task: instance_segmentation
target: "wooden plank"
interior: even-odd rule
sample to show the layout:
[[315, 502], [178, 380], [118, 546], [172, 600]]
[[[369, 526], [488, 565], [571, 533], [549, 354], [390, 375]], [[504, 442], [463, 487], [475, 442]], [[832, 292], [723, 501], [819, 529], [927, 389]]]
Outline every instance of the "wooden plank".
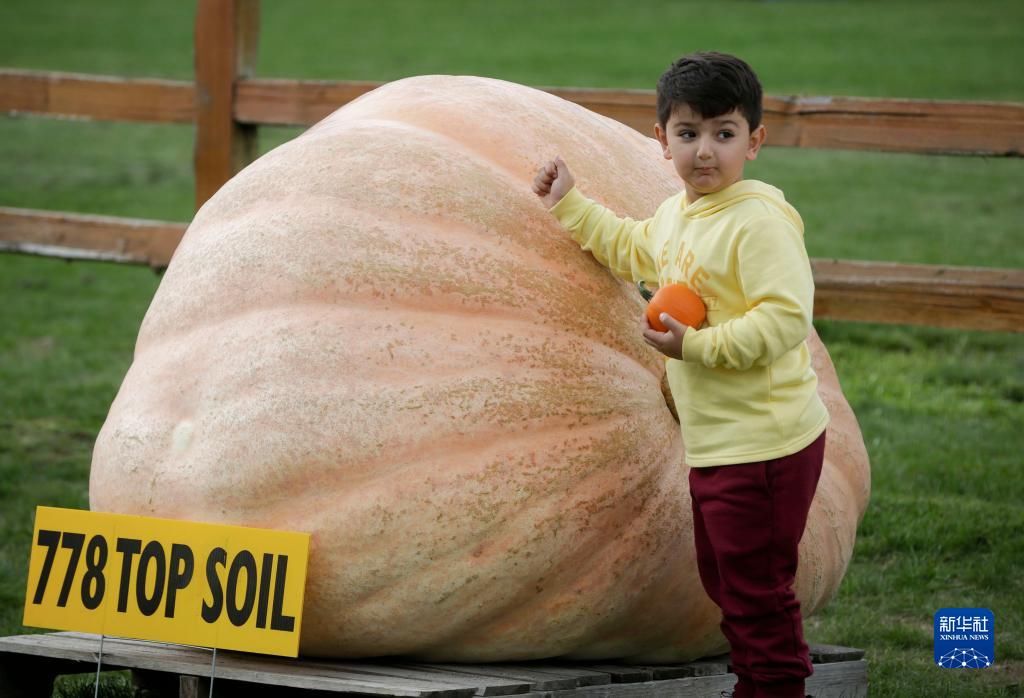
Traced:
[[906, 264], [860, 261], [814, 259], [812, 263], [816, 287], [815, 315], [839, 320], [919, 325], [983, 330], [1024, 332], [1024, 270]]
[[454, 681], [465, 681], [469, 680], [477, 686], [476, 696], [499, 696], [523, 694], [531, 689], [530, 683], [504, 677], [494, 676], [476, 669], [471, 665], [453, 665], [449, 668], [429, 663], [395, 663], [387, 666], [402, 669], [412, 668], [421, 671], [433, 672], [442, 677], [446, 677]]
[[678, 665], [662, 666], [651, 666], [655, 680], [672, 679], [690, 677], [700, 677], [717, 676], [727, 674], [729, 670], [728, 656], [722, 656], [702, 659]]
[[196, 13], [195, 31], [196, 117], [196, 139], [194, 156], [196, 204], [197, 209], [236, 173], [255, 158], [257, 153], [257, 132], [255, 125], [238, 123], [234, 117], [235, 84], [237, 80], [248, 77], [254, 69], [258, 36], [259, 10], [258, 0], [199, 0]]
[[768, 145], [853, 150], [875, 150], [932, 154], [978, 154], [1021, 157], [1024, 153], [1024, 103], [956, 102], [921, 100], [827, 97], [766, 97], [764, 101], [765, 119], [769, 133]]
[[324, 662], [252, 655], [224, 651], [218, 653], [217, 678], [288, 687], [338, 692], [350, 691], [380, 695], [418, 696], [437, 698], [463, 698], [478, 694], [478, 684], [470, 680], [459, 681], [427, 671], [408, 671], [394, 670], [386, 663], [374, 664], [348, 661]]
[[517, 666], [546, 673], [562, 675], [573, 677], [576, 681], [578, 686], [587, 686], [604, 685], [612, 683], [611, 676], [606, 672], [601, 671], [582, 663], [561, 663], [556, 659], [536, 661], [515, 664]]
[[648, 682], [654, 679], [653, 671], [649, 667], [633, 665], [603, 664], [587, 664], [586, 667], [595, 671], [599, 671], [608, 674], [612, 683], [635, 683]]
[[581, 678], [574, 674], [562, 672], [552, 672], [540, 670], [534, 667], [528, 667], [518, 664], [479, 664], [469, 665], [445, 663], [432, 663], [427, 666], [454, 672], [476, 674], [518, 682], [529, 683], [531, 691], [552, 691], [578, 688]]
[[[765, 97], [765, 121], [769, 128], [768, 145], [926, 153], [961, 153], [1024, 156], [1024, 103], [960, 102], [839, 97]], [[233, 156], [253, 159], [251, 126], [256, 124], [309, 125], [382, 83], [373, 82], [251, 79], [258, 28], [258, 12], [251, 10], [257, 0], [202, 0], [199, 9], [206, 19], [197, 16], [196, 50], [200, 113], [241, 141], [241, 149]], [[184, 81], [0, 68], [0, 111], [94, 119], [178, 123], [191, 123], [196, 117], [196, 86]], [[568, 88], [547, 88], [547, 91], [622, 122], [649, 136], [655, 119], [654, 91]], [[231, 107], [232, 90], [236, 90], [237, 102]]]
[[[335, 662], [312, 662], [218, 650], [216, 679], [336, 692], [344, 691], [387, 696], [414, 696], [424, 698], [467, 698], [476, 694], [476, 685], [471, 680], [461, 684], [438, 680], [424, 672], [424, 677], [417, 679], [394, 677], [384, 670], [374, 673], [363, 670], [355, 663]], [[208, 649], [116, 638], [105, 638], [103, 667], [137, 669], [209, 678], [211, 671], [211, 654]], [[97, 635], [61, 632], [0, 638], [0, 656], [15, 654], [95, 663], [99, 640]]]
[[806, 681], [806, 689], [816, 697], [823, 698], [866, 698], [868, 694], [868, 670], [866, 661], [862, 659], [851, 661], [842, 661], [814, 666], [814, 674]]
[[809, 652], [813, 665], [849, 661], [855, 661], [863, 659], [865, 655], [865, 650], [834, 645], [818, 644], [812, 644], [809, 648]]
[[240, 80], [237, 85], [234, 117], [238, 121], [244, 123], [268, 125], [306, 126], [314, 124], [341, 106], [382, 85], [380, 82], [351, 81], [326, 81], [260, 78]]
[[[734, 674], [717, 674], [717, 675], [677, 678], [658, 681], [579, 688], [574, 690], [529, 693], [520, 698], [705, 698], [718, 695], [723, 691], [731, 690], [735, 684], [736, 678]], [[807, 680], [806, 690], [817, 698], [865, 698], [867, 694], [867, 665], [863, 660], [847, 662], [838, 662], [815, 666], [813, 675]]]
[[[414, 663], [395, 663], [389, 660], [373, 661], [342, 660], [338, 661], [278, 660], [291, 672], [306, 676], [315, 675], [330, 678], [342, 672], [346, 675], [364, 675], [386, 683], [402, 681], [418, 687], [431, 686], [469, 690], [471, 695], [505, 695], [520, 694], [529, 690], [529, 686], [502, 678], [466, 673], [445, 671], [431, 666]], [[265, 660], [255, 659], [258, 664]]]
[[[528, 689], [521, 683], [508, 683], [524, 698], [630, 698], [670, 696], [698, 698], [732, 688], [736, 676], [724, 672], [724, 658], [719, 657], [683, 664], [657, 667], [665, 678], [636, 682], [611, 682], [600, 664], [531, 662], [524, 664], [469, 665], [336, 661], [308, 661], [224, 651], [218, 653], [216, 678], [221, 681], [350, 694], [394, 696], [429, 696], [435, 698], [460, 698], [472, 695], [512, 695], [486, 692], [487, 686], [500, 686], [503, 678], [513, 674], [529, 675]], [[181, 696], [198, 688], [203, 695], [210, 672], [210, 651], [205, 649], [107, 637], [104, 646], [104, 667], [143, 669], [150, 675], [160, 672], [184, 677], [178, 680]], [[52, 668], [68, 666], [68, 662], [95, 662], [99, 636], [77, 633], [51, 633], [47, 634], [0, 638], [0, 667], [31, 666], [50, 673]], [[807, 682], [807, 690], [820, 698], [861, 697], [867, 695], [867, 664], [863, 659], [843, 660], [863, 652], [852, 648], [814, 646], [811, 655], [834, 661], [815, 665], [815, 673]], [[591, 676], [605, 674], [602, 683], [586, 685]], [[498, 677], [497, 681], [481, 682], [479, 677]]]
[[[1024, 104], [1012, 103], [812, 97], [765, 97], [765, 119], [769, 132], [768, 145], [925, 153], [961, 153], [1024, 156]], [[256, 124], [311, 125], [353, 99], [381, 85], [373, 82], [243, 79], [238, 83], [235, 116], [238, 121]], [[651, 136], [656, 118], [654, 91], [565, 88], [543, 88], [549, 92], [631, 126], [642, 133]]]
[[9, 114], [29, 114], [102, 120], [172, 123], [192, 123], [195, 111], [195, 90], [192, 82], [146, 78], [129, 78], [59, 72], [10, 69], [0, 69], [0, 111]]
[[69, 259], [83, 259], [144, 264], [156, 268], [166, 267], [186, 228], [186, 224], [160, 221], [0, 207], [0, 251], [27, 253]]
[[714, 676], [697, 678], [678, 678], [641, 683], [613, 684], [607, 686], [585, 687], [569, 691], [535, 692], [526, 695], [521, 698], [707, 698], [711, 696], [718, 696], [724, 691], [730, 690], [735, 684], [735, 676], [731, 674], [723, 674]]
[[458, 683], [442, 680], [423, 671], [419, 677], [397, 676], [381, 667], [376, 671], [365, 671], [346, 662], [320, 663], [246, 655], [236, 653], [218, 652], [217, 679], [234, 680], [268, 685], [336, 692], [346, 691], [387, 696], [417, 696], [425, 698], [465, 698], [476, 695], [477, 687], [470, 682]]

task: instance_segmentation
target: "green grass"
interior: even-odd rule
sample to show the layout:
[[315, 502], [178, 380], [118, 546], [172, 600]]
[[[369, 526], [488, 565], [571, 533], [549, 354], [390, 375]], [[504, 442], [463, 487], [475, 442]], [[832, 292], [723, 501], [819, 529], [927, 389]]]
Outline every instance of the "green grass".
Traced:
[[[1024, 478], [1020, 477], [1024, 416], [1024, 335], [821, 322], [819, 326], [860, 422], [872, 461], [873, 492], [850, 570], [832, 606], [807, 621], [810, 640], [864, 647], [874, 696], [1019, 696], [1024, 679], [1024, 537]], [[266, 76], [383, 80], [430, 72], [483, 74], [535, 85], [649, 87], [670, 59], [690, 49], [717, 48], [741, 54], [758, 68], [768, 93], [1024, 101], [1018, 66], [1024, 65], [1024, 2], [728, 1], [714, 3], [658, 2], [387, 0], [264, 0], [259, 73]], [[85, 508], [92, 443], [131, 359], [134, 337], [160, 278], [146, 269], [0, 255], [0, 564], [0, 634], [19, 634], [33, 509], [38, 504]], [[748, 173], [781, 186], [805, 218], [812, 256], [1024, 268], [1024, 161], [1018, 159], [943, 157], [780, 149], [766, 149]], [[0, 117], [0, 204], [188, 221], [192, 214], [192, 132], [186, 127]], [[193, 2], [8, 0], [0, 5], [0, 66], [190, 78]], [[942, 606], [992, 607], [997, 623], [996, 667], [968, 673], [937, 670], [931, 663], [931, 615]], [[297, 133], [294, 129], [263, 129], [263, 151]], [[71, 680], [63, 695], [93, 695]]]
[[[95, 674], [83, 674], [58, 677], [54, 685], [53, 698], [93, 698], [95, 694]], [[132, 685], [130, 676], [127, 671], [111, 675], [105, 672], [100, 675], [100, 698], [132, 698], [136, 695]]]
[[[389, 80], [414, 74], [453, 73], [488, 75], [530, 84], [648, 87], [674, 57], [689, 51], [713, 48], [741, 54], [757, 68], [769, 93], [972, 99], [1020, 100], [1021, 27], [1024, 22], [1024, 7], [1013, 0], [958, 1], [810, 0], [687, 2], [616, 0], [519, 0], [503, 2], [472, 0], [263, 0], [259, 73], [267, 76], [336, 79]], [[60, 0], [7, 0], [0, 8], [0, 66], [188, 78], [192, 70], [192, 2], [114, 0], [69, 4]]]
[[[1019, 473], [1024, 417], [1024, 353], [1020, 336], [830, 323], [819, 323], [821, 334], [835, 360], [845, 392], [857, 414], [872, 460], [872, 499], [859, 531], [853, 564], [834, 603], [808, 623], [810, 637], [867, 648], [872, 684], [881, 696], [1018, 695], [1024, 668], [1024, 583], [1019, 572], [1024, 553], [1024, 511]], [[997, 619], [997, 672], [956, 673], [936, 669], [931, 662], [932, 615], [939, 607], [991, 607]]]

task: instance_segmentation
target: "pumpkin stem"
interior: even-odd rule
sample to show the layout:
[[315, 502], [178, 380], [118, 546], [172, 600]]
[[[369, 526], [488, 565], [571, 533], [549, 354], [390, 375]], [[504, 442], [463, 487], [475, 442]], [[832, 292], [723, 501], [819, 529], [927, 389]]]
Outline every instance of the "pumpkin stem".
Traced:
[[637, 287], [641, 296], [645, 299], [644, 300], [649, 302], [652, 298], [654, 294], [646, 285], [642, 280], [637, 283]]

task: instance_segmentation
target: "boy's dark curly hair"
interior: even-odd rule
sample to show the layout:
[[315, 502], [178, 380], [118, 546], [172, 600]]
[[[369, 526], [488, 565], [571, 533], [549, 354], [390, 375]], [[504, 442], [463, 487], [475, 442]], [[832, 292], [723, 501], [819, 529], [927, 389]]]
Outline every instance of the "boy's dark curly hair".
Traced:
[[675, 107], [684, 103], [704, 119], [718, 117], [737, 108], [745, 117], [752, 132], [760, 125], [762, 117], [762, 87], [754, 71], [746, 62], [732, 55], [714, 52], [699, 52], [680, 57], [660, 78], [657, 85], [657, 119], [664, 129]]

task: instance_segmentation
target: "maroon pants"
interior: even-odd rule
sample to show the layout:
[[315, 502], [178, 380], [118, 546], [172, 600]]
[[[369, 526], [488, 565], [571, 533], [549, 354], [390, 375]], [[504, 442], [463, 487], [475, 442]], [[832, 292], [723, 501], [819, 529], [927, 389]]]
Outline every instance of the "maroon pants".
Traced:
[[798, 558], [798, 547], [823, 464], [825, 433], [798, 453], [768, 461], [690, 469], [689, 473], [698, 567], [704, 590], [723, 611], [722, 630], [731, 645], [731, 666], [739, 679], [735, 691], [736, 698], [804, 696], [804, 679], [813, 672], [803, 634], [800, 605], [793, 591]]

